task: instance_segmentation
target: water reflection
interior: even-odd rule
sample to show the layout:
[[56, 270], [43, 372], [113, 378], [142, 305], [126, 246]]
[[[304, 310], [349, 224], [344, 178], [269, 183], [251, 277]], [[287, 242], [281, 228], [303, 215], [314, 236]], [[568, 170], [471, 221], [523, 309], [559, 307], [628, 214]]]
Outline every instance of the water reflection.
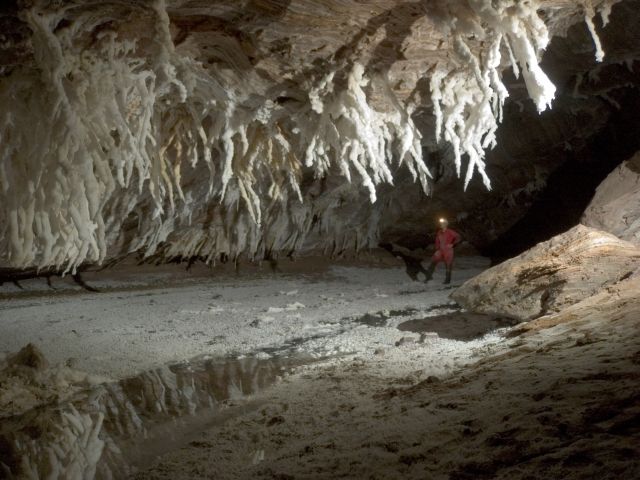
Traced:
[[122, 478], [132, 473], [136, 465], [149, 460], [149, 455], [162, 453], [195, 431], [199, 431], [222, 411], [229, 400], [245, 398], [270, 386], [280, 377], [295, 367], [315, 361], [307, 357], [288, 355], [265, 359], [252, 356], [241, 358], [199, 360], [157, 368], [114, 383], [99, 385], [81, 392], [65, 402], [49, 404], [21, 415], [4, 419], [0, 428], [0, 478]]

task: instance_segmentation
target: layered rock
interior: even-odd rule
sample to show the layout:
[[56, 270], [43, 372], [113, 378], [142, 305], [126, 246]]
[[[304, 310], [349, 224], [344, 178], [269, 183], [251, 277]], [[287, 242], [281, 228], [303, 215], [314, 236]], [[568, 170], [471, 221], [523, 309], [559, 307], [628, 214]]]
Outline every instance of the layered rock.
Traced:
[[452, 294], [453, 299], [466, 309], [476, 312], [506, 315], [525, 321], [560, 311], [596, 293], [608, 286], [630, 277], [640, 268], [640, 248], [609, 233], [579, 225], [567, 232], [537, 245], [523, 254], [496, 266], [466, 282]]
[[640, 245], [640, 151], [630, 159], [624, 162], [612, 172], [598, 188], [592, 201], [583, 215], [582, 224], [609, 232], [624, 240]]

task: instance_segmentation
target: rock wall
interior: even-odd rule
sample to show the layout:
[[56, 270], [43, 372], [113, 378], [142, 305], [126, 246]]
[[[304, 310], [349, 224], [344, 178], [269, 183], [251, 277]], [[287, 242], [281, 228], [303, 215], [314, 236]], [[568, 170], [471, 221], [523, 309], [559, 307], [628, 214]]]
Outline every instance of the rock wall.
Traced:
[[560, 311], [600, 291], [604, 288], [630, 277], [640, 269], [640, 248], [605, 232], [580, 225], [565, 233], [539, 244], [521, 255], [492, 268], [466, 282], [452, 294], [452, 298], [465, 308], [474, 312], [506, 315], [525, 321]]
[[592, 201], [584, 213], [582, 223], [588, 226], [609, 232], [624, 240], [640, 246], [640, 151], [617, 167], [598, 188]]

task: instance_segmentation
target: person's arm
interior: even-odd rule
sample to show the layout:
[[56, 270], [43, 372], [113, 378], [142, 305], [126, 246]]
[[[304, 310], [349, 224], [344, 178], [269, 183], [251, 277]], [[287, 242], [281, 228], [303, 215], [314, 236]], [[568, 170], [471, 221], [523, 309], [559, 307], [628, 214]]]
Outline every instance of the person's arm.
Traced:
[[453, 231], [454, 235], [454, 237], [452, 245], [454, 247], [458, 245], [462, 240], [461, 236], [455, 231]]

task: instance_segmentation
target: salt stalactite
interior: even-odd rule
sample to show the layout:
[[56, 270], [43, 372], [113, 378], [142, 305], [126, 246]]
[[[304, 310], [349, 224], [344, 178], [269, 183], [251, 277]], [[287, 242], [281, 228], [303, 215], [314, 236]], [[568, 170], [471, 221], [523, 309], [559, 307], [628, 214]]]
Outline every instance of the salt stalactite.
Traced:
[[[536, 105], [538, 113], [550, 108], [556, 89], [539, 65], [539, 57], [550, 41], [546, 26], [537, 13], [540, 3], [536, 1], [517, 2], [510, 0], [491, 1], [485, 0], [474, 0], [467, 3], [474, 15], [474, 19], [466, 22], [452, 22], [451, 33], [454, 40], [454, 51], [457, 57], [453, 64], [439, 65], [432, 74], [430, 82], [436, 120], [436, 139], [443, 138], [453, 146], [456, 168], [459, 176], [463, 155], [467, 155], [469, 160], [465, 180], [465, 190], [469, 183], [475, 170], [479, 172], [486, 187], [490, 189], [490, 181], [485, 172], [484, 151], [496, 145], [495, 131], [502, 118], [502, 108], [509, 93], [501, 79], [501, 70], [505, 65], [510, 64], [516, 77], [522, 74], [529, 95]], [[612, 7], [619, 0], [583, 0], [585, 19], [596, 48], [596, 60], [601, 63], [604, 53], [592, 19], [598, 10], [605, 27]], [[450, 19], [469, 17], [466, 7], [457, 2], [452, 2], [450, 6]], [[486, 47], [477, 47], [478, 41], [484, 43]], [[503, 60], [503, 53], [507, 53], [507, 60]]]
[[[318, 117], [310, 119], [316, 126], [311, 132], [305, 154], [306, 166], [314, 168], [317, 178], [326, 175], [333, 158], [338, 159], [341, 173], [351, 182], [351, 167], [357, 172], [362, 183], [369, 191], [371, 202], [376, 202], [376, 185], [382, 182], [393, 183], [393, 178], [389, 166], [389, 159], [397, 158], [399, 163], [407, 165], [412, 173], [415, 181], [419, 179], [426, 191], [429, 173], [422, 159], [420, 140], [421, 136], [409, 116], [401, 109], [389, 114], [377, 112], [370, 107], [363, 89], [369, 81], [364, 75], [364, 67], [356, 61], [347, 79], [347, 89], [336, 94], [333, 85], [334, 72], [330, 74], [320, 82], [320, 88], [311, 90], [310, 97], [312, 108], [311, 116]], [[387, 94], [392, 95], [389, 88]]]
[[[367, 202], [360, 192], [364, 186], [372, 203], [376, 201], [376, 188], [381, 183], [393, 183], [390, 167], [392, 161], [405, 165], [426, 190], [429, 173], [421, 158], [420, 136], [409, 115], [400, 106], [390, 113], [377, 112], [369, 106], [362, 87], [366, 84], [363, 66], [356, 63], [346, 76], [346, 90], [336, 91], [334, 83], [335, 72], [320, 79], [309, 95], [309, 103], [286, 117], [291, 124], [287, 131], [280, 127], [285, 115], [271, 106], [269, 122], [245, 119], [251, 160], [231, 161], [228, 168], [232, 173], [222, 204], [215, 207], [208, 217], [217, 219], [204, 228], [184, 224], [178, 229], [179, 216], [168, 220], [171, 224], [160, 252], [163, 259], [198, 256], [211, 263], [221, 254], [234, 259], [243, 254], [251, 258], [271, 257], [275, 251], [289, 253], [301, 250], [311, 230], [323, 233], [319, 247], [330, 253], [375, 246], [377, 242], [377, 224], [380, 207], [365, 205], [347, 220], [342, 205], [350, 198], [349, 208]], [[295, 152], [305, 152], [305, 165], [314, 175], [313, 184], [325, 183], [321, 192], [314, 193], [312, 186], [302, 193], [299, 186], [302, 165]], [[255, 200], [255, 217], [249, 209], [237, 209], [238, 203], [249, 190]], [[323, 178], [345, 178], [328, 187]], [[248, 175], [256, 181], [244, 185], [236, 183]], [[232, 147], [236, 156], [242, 156], [242, 143]], [[160, 243], [143, 239], [139, 246]], [[238, 163], [246, 167], [233, 170]]]
[[[167, 237], [170, 218], [175, 214], [175, 198], [186, 200], [181, 184], [181, 170], [184, 163], [194, 167], [201, 157], [211, 170], [210, 186], [204, 199], [211, 200], [216, 194], [229, 206], [243, 199], [255, 224], [260, 224], [260, 199], [253, 189], [252, 166], [258, 154], [264, 154], [274, 168], [290, 172], [289, 184], [297, 190], [296, 165], [281, 134], [261, 131], [252, 118], [242, 118], [226, 89], [187, 59], [178, 58], [172, 47], [164, 5], [157, 1], [155, 8], [158, 17], [152, 63], [135, 55], [137, 44], [117, 40], [113, 34], [103, 35], [95, 48], [81, 53], [73, 45], [77, 32], [71, 27], [61, 33], [53, 33], [65, 12], [26, 12], [25, 17], [32, 30], [36, 64], [42, 78], [35, 78], [26, 71], [2, 90], [3, 116], [0, 125], [0, 179], [4, 198], [3, 237], [9, 239], [7, 263], [17, 267], [32, 265], [64, 267], [73, 271], [84, 261], [101, 263], [106, 256], [108, 232], [119, 232], [123, 219], [143, 203], [150, 204], [146, 215], [149, 219], [138, 236], [149, 252]], [[216, 149], [222, 151], [224, 162], [220, 185], [215, 188], [212, 154]], [[32, 125], [35, 114], [43, 120]], [[206, 120], [210, 126], [207, 132], [202, 125]]]
[[[502, 52], [508, 53], [508, 60], [517, 78], [522, 73], [528, 91], [540, 113], [549, 107], [555, 94], [555, 88], [538, 64], [540, 52], [545, 49], [549, 41], [547, 29], [537, 14], [537, 1], [526, 2], [474, 0], [467, 3], [476, 19], [472, 22], [452, 22], [451, 31], [454, 41], [454, 51], [457, 57], [452, 64], [439, 65], [432, 74], [430, 82], [436, 120], [436, 135], [438, 139], [442, 137], [453, 146], [457, 171], [460, 175], [463, 154], [469, 158], [465, 181], [465, 189], [477, 169], [486, 187], [490, 189], [490, 181], [485, 171], [484, 157], [486, 149], [494, 146], [496, 142], [495, 132], [502, 117], [502, 108], [509, 93], [501, 79], [501, 70], [505, 64]], [[463, 16], [457, 3], [450, 7], [452, 18]], [[481, 48], [476, 45], [480, 42], [487, 46]]]
[[[428, 172], [421, 158], [420, 136], [403, 107], [391, 114], [373, 111], [362, 88], [367, 82], [362, 65], [357, 64], [347, 73], [347, 87], [339, 92], [330, 80], [320, 80], [317, 89], [326, 93], [302, 106], [294, 116], [268, 99], [236, 87], [225, 77], [176, 52], [171, 39], [166, 8], [161, 0], [151, 4], [156, 21], [152, 41], [144, 45], [119, 39], [115, 33], [98, 33], [96, 44], [84, 49], [76, 44], [85, 26], [79, 21], [59, 30], [65, 11], [29, 10], [23, 15], [34, 33], [35, 69], [23, 69], [0, 93], [3, 113], [0, 119], [0, 182], [4, 198], [2, 236], [8, 244], [6, 262], [15, 267], [54, 266], [73, 271], [84, 262], [101, 263], [114, 245], [151, 256], [162, 246], [164, 256], [203, 256], [212, 261], [218, 254], [253, 257], [274, 250], [299, 250], [315, 218], [329, 219], [335, 205], [331, 202], [300, 206], [304, 200], [300, 187], [303, 168], [312, 168], [317, 178], [338, 174], [355, 188], [366, 188], [373, 203], [376, 199], [376, 185], [392, 182], [391, 161], [406, 165], [426, 189]], [[120, 237], [128, 218], [137, 218], [137, 229], [129, 241]], [[204, 182], [199, 164], [205, 163], [210, 175]], [[363, 242], [358, 232], [355, 244], [371, 245], [373, 238]], [[34, 115], [42, 119], [32, 127]]]
[[[241, 49], [223, 50], [229, 65], [248, 64], [244, 71], [203, 64], [173, 44], [167, 8], [162, 0], [117, 5], [150, 22], [152, 28], [131, 40], [116, 29], [102, 27], [99, 12], [76, 9], [74, 1], [64, 5], [38, 0], [20, 14], [32, 32], [33, 64], [18, 67], [0, 81], [0, 262], [15, 267], [55, 267], [72, 272], [84, 263], [96, 263], [133, 252], [162, 259], [198, 256], [211, 262], [218, 258], [259, 257], [300, 250], [311, 235], [319, 238], [315, 245], [333, 253], [375, 245], [382, 205], [378, 198], [380, 185], [391, 185], [397, 166], [405, 167], [427, 192], [429, 173], [422, 159], [421, 137], [411, 118], [411, 108], [395, 96], [385, 79], [374, 76], [352, 57], [333, 66], [335, 70], [321, 77], [316, 71], [295, 87], [254, 88], [262, 81]], [[495, 134], [507, 92], [501, 80], [501, 69], [510, 63], [518, 75], [521, 71], [529, 92], [541, 112], [551, 103], [555, 89], [538, 65], [538, 56], [548, 43], [547, 29], [536, 13], [537, 2], [471, 0], [444, 3], [449, 13], [447, 27], [455, 57], [432, 70], [431, 86], [438, 136], [452, 144], [459, 173], [463, 155], [469, 156], [465, 186], [477, 171], [488, 188], [490, 183], [485, 171], [484, 151], [496, 143]], [[373, 109], [367, 92], [372, 79], [384, 86], [376, 92], [389, 107], [385, 112]], [[289, 106], [276, 98], [295, 98]], [[609, 10], [597, 6], [605, 19]]]
[[592, 38], [594, 44], [596, 61], [599, 62], [603, 61], [605, 54], [594, 24], [593, 19], [596, 15], [596, 11], [600, 14], [603, 27], [607, 25], [608, 23], [612, 7], [618, 0], [606, 0], [602, 1], [584, 0], [582, 2], [584, 13], [585, 22]]
[[84, 261], [101, 262], [106, 254], [104, 206], [118, 189], [134, 189], [141, 193], [145, 182], [156, 205], [156, 211], [161, 211], [163, 197], [174, 188], [173, 180], [167, 173], [167, 160], [159, 155], [157, 144], [162, 138], [154, 108], [158, 102], [167, 102], [172, 97], [184, 98], [184, 87], [164, 64], [146, 66], [134, 53], [136, 45], [131, 42], [118, 41], [113, 34], [100, 35], [94, 51], [79, 52], [72, 46], [77, 34], [74, 25], [54, 33], [65, 12], [27, 10], [23, 16], [33, 32], [32, 41], [38, 79], [26, 68], [2, 86], [0, 100], [4, 110], [0, 123], [0, 181], [4, 198], [3, 215], [7, 220], [3, 237], [11, 239], [8, 249], [8, 262], [17, 268], [30, 265], [64, 267], [73, 271]]

